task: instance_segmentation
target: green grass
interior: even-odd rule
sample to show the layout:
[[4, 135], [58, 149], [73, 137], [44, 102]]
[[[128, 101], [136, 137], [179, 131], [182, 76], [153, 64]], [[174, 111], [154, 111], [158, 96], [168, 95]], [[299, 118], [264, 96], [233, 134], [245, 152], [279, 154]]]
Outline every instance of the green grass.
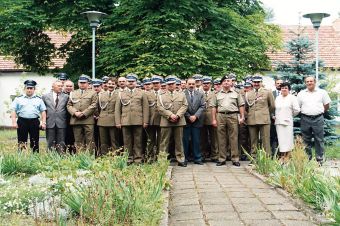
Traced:
[[[340, 140], [337, 140], [334, 145], [330, 146], [326, 146], [325, 149], [325, 154], [327, 159], [336, 159], [340, 160]], [[339, 135], [340, 133], [340, 129], [339, 125], [336, 129], [336, 134]]]
[[325, 149], [325, 154], [327, 159], [335, 159], [340, 160], [340, 143], [338, 140], [335, 145], [331, 146], [326, 146]]

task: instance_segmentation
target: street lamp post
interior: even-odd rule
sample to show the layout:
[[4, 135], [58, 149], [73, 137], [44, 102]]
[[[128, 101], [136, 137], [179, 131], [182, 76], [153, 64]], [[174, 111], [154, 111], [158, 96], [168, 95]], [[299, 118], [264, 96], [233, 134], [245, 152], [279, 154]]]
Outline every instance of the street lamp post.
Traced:
[[86, 15], [90, 24], [90, 26], [92, 29], [92, 79], [95, 79], [95, 38], [96, 30], [98, 27], [99, 26], [101, 17], [102, 17], [108, 14], [97, 11], [87, 11], [82, 13], [80, 13]]
[[318, 73], [319, 53], [319, 42], [318, 38], [319, 28], [321, 24], [323, 18], [329, 17], [330, 15], [331, 14], [323, 13], [310, 13], [302, 15], [305, 18], [309, 18], [311, 21], [316, 32], [315, 34], [316, 50], [316, 82], [318, 86], [319, 75], [318, 77]]

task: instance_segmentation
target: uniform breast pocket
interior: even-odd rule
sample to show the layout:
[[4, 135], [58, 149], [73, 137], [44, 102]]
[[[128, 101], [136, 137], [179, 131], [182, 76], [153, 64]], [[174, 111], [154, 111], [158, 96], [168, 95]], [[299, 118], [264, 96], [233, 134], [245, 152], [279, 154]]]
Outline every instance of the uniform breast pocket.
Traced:
[[174, 109], [178, 110], [181, 106], [182, 108], [183, 102], [181, 101], [174, 101], [173, 103]]
[[141, 105], [142, 101], [142, 97], [140, 96], [136, 97], [133, 98], [133, 103], [137, 105]]
[[237, 103], [238, 95], [236, 94], [231, 95], [230, 97], [232, 101], [236, 101]]
[[[222, 106], [224, 98], [223, 97], [219, 97], [216, 99], [217, 103], [218, 106]], [[213, 104], [215, 104], [214, 102]]]
[[172, 103], [173, 102], [164, 100], [160, 103], [162, 104], [164, 108], [168, 108], [172, 106]]
[[265, 106], [266, 104], [266, 98], [263, 96], [259, 96], [257, 99], [256, 104], [257, 102], [257, 105], [261, 106]]
[[88, 97], [84, 97], [83, 99], [82, 97], [82, 103], [88, 105], [90, 105], [92, 101], [92, 98]]

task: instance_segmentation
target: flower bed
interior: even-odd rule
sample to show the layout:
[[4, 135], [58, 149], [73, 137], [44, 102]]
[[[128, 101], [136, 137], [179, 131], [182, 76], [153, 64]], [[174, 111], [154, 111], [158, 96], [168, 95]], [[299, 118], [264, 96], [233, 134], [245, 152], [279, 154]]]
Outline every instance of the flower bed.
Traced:
[[15, 219], [12, 223], [17, 225], [35, 223], [53, 222], [59, 224], [119, 225], [123, 224], [134, 225], [157, 225], [161, 219], [163, 198], [162, 191], [168, 184], [165, 175], [169, 164], [164, 154], [160, 154], [158, 162], [151, 164], [127, 166], [127, 153], [115, 156], [107, 155], [97, 159], [88, 153], [82, 153], [75, 155], [62, 155], [52, 152], [44, 152], [37, 154], [29, 153], [21, 153], [5, 150], [0, 157], [0, 224], [7, 224]]

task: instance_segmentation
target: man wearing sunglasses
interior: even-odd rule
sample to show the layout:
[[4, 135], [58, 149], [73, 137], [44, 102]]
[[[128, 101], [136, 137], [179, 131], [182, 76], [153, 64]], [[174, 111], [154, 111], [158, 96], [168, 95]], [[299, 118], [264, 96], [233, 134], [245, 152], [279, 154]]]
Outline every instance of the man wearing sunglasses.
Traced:
[[[30, 137], [30, 148], [35, 152], [39, 152], [39, 128], [46, 129], [46, 107], [42, 99], [38, 96], [34, 94], [35, 90], [36, 82], [32, 80], [26, 80], [24, 83], [25, 87], [24, 90], [25, 94], [15, 98], [11, 105], [13, 110], [11, 115], [12, 121], [12, 127], [17, 129], [18, 143], [19, 150], [26, 149], [28, 134]], [[41, 122], [38, 120], [41, 114]]]

